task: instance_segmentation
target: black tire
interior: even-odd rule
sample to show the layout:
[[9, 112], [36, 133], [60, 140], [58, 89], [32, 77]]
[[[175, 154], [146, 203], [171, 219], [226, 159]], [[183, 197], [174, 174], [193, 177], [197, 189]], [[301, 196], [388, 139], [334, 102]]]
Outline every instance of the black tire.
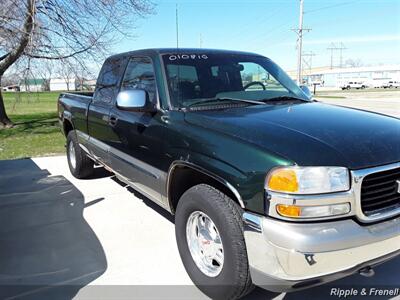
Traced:
[[[80, 179], [86, 178], [93, 174], [94, 170], [94, 163], [86, 154], [81, 148], [77, 140], [76, 130], [71, 130], [67, 136], [67, 143], [66, 147], [67, 157], [69, 168], [72, 175], [77, 178]], [[75, 166], [72, 165], [71, 158], [70, 150], [71, 144], [75, 151]]]
[[[243, 232], [242, 212], [240, 207], [230, 198], [218, 190], [206, 184], [201, 184], [193, 187], [186, 191], [182, 196], [177, 207], [175, 219], [175, 230], [178, 248], [185, 268], [191, 279], [202, 292], [213, 299], [238, 299], [249, 293], [253, 287], [251, 280], [245, 242]], [[221, 272], [215, 277], [210, 277], [206, 275], [198, 268], [191, 255], [188, 244], [186, 234], [186, 225], [191, 214], [196, 211], [200, 211], [208, 215], [215, 225], [220, 235], [223, 247], [224, 261]]]

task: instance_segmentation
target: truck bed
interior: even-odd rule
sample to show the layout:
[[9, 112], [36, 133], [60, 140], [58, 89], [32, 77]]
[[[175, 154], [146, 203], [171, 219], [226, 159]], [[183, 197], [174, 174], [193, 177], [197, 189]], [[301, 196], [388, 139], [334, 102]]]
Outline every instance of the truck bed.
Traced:
[[64, 118], [68, 120], [73, 124], [75, 129], [88, 134], [87, 122], [87, 118], [89, 106], [93, 98], [93, 92], [72, 92], [70, 93], [61, 93], [58, 102], [58, 106], [60, 122], [64, 122]]

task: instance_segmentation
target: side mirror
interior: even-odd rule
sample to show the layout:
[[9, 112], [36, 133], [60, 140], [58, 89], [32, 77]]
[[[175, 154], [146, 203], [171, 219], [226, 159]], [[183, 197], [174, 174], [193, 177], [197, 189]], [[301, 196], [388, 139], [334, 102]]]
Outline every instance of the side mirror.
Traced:
[[304, 85], [300, 85], [300, 87], [303, 92], [309, 100], [311, 100], [313, 96], [313, 95], [309, 88], [307, 87], [309, 86]]
[[149, 101], [148, 93], [144, 90], [140, 89], [136, 89], [132, 90], [127, 90], [119, 92], [116, 99], [116, 103], [118, 108], [122, 110], [136, 111], [149, 112], [154, 112], [155, 108], [153, 104]]

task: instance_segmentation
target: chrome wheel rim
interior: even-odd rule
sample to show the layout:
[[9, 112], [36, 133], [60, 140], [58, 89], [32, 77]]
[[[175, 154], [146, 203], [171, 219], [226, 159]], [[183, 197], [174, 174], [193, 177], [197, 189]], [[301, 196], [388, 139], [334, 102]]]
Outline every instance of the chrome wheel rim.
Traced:
[[74, 170], [76, 167], [76, 157], [75, 148], [72, 141], [71, 143], [70, 141], [68, 149], [69, 153], [69, 160], [72, 167]]
[[210, 277], [215, 277], [219, 275], [222, 270], [224, 262], [224, 252], [221, 238], [217, 228], [210, 217], [201, 211], [195, 211], [189, 216], [186, 227], [186, 234], [189, 251], [195, 263], [202, 273]]

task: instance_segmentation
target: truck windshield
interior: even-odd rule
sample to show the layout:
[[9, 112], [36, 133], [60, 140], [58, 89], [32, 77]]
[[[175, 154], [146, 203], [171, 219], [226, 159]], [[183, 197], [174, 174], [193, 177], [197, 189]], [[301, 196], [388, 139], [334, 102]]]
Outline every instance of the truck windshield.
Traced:
[[208, 106], [213, 105], [212, 99], [216, 100], [222, 100], [232, 98], [238, 100], [242, 99], [247, 100], [262, 101], [266, 103], [271, 99], [290, 97], [296, 98], [308, 101], [307, 97], [295, 83], [280, 67], [270, 60], [264, 57], [255, 55], [229, 54], [223, 53], [219, 54], [199, 53], [193, 54], [189, 53], [185, 54], [164, 54], [163, 58], [171, 101], [174, 107], [183, 108], [194, 105], [201, 104], [203, 98]]

